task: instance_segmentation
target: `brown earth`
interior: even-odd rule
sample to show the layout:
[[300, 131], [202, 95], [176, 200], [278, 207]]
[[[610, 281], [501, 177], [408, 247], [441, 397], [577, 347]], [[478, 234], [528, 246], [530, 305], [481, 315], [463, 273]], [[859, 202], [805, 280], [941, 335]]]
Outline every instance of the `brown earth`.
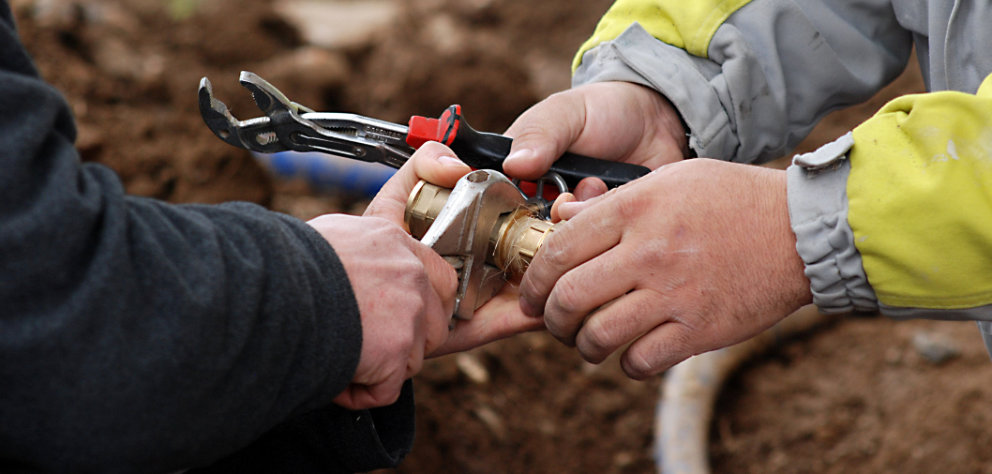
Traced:
[[[269, 1], [125, 0], [12, 0], [21, 33], [44, 77], [65, 93], [79, 122], [78, 146], [84, 159], [105, 163], [118, 171], [130, 192], [176, 202], [254, 201], [305, 219], [324, 212], [361, 212], [365, 198], [331, 193], [316, 194], [300, 183], [273, 180], [247, 153], [222, 144], [204, 126], [196, 109], [196, 87], [201, 76], [211, 77], [217, 94], [242, 118], [257, 115], [248, 93], [236, 83], [239, 70], [258, 72], [297, 101], [318, 110], [349, 111], [400, 122], [413, 114], [435, 115], [451, 103], [461, 103], [469, 120], [479, 129], [500, 131], [530, 104], [553, 91], [567, 87], [569, 58], [611, 2], [604, 0], [565, 1], [483, 0], [404, 0], [398, 20], [364, 44], [335, 49], [309, 48], [299, 31], [275, 13]], [[992, 368], [973, 323], [900, 322], [875, 317], [848, 319], [790, 342], [753, 361], [729, 382], [719, 401], [710, 444], [714, 472], [992, 472], [990, 386]], [[653, 417], [661, 378], [636, 383], [623, 376], [614, 358], [594, 367], [544, 334], [528, 334], [459, 355], [430, 361], [417, 382], [418, 432], [413, 453], [395, 473], [455, 472], [466, 473], [535, 472], [640, 473], [653, 471]], [[921, 90], [919, 78], [912, 70], [881, 96], [867, 104], [831, 115], [800, 148], [809, 149], [842, 133], [895, 94]], [[940, 364], [922, 357], [925, 336], [956, 349], [960, 354]]]

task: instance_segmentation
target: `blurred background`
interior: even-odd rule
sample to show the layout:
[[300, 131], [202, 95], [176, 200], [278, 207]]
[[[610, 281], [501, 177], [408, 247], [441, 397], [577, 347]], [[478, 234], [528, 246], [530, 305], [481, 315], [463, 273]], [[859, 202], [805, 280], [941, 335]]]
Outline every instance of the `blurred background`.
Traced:
[[[200, 77], [210, 77], [216, 94], [241, 119], [261, 115], [237, 79], [241, 69], [258, 73], [297, 102], [319, 111], [352, 112], [404, 124], [411, 115], [437, 116], [450, 104], [462, 104], [466, 119], [478, 130], [501, 132], [525, 109], [550, 93], [568, 88], [570, 59], [611, 2], [607, 0], [252, 0], [11, 0], [21, 35], [44, 77], [66, 95], [79, 124], [77, 145], [83, 159], [102, 163], [117, 170], [130, 193], [176, 202], [251, 201], [303, 219], [330, 212], [361, 213], [368, 201], [367, 191], [343, 182], [331, 187], [307, 179], [277, 176], [257, 157], [222, 143], [202, 124], [195, 97]], [[990, 386], [992, 368], [973, 323], [897, 322], [875, 317], [851, 317], [778, 347], [744, 367], [722, 391], [708, 445], [715, 472], [992, 472]], [[661, 378], [638, 382], [625, 378], [613, 358], [593, 366], [546, 335], [535, 332], [469, 352], [430, 361], [416, 383], [418, 430], [414, 451], [395, 473], [509, 473], [653, 473], [653, 420]], [[865, 104], [830, 115], [799, 148], [807, 151], [842, 134], [895, 95], [923, 90], [914, 63], [894, 84]], [[929, 357], [934, 346], [948, 357]]]

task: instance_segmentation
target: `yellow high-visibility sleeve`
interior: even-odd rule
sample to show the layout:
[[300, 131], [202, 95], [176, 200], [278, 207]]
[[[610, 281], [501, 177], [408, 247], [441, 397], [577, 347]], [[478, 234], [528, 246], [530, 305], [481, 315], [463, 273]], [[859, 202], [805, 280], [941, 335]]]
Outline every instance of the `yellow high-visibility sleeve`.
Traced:
[[709, 43], [719, 26], [734, 12], [751, 0], [618, 0], [602, 17], [592, 37], [583, 44], [573, 60], [573, 72], [578, 67], [585, 52], [604, 42], [614, 39], [635, 22], [639, 23], [652, 36], [666, 43], [686, 50], [695, 56], [706, 57]]
[[855, 245], [862, 256], [864, 270], [879, 302], [887, 306], [944, 309], [965, 308], [992, 304], [992, 78], [987, 76], [975, 95], [948, 91], [904, 96], [890, 102], [873, 117], [854, 130], [854, 146], [849, 153], [851, 168], [847, 186], [849, 205], [848, 220], [855, 237]]

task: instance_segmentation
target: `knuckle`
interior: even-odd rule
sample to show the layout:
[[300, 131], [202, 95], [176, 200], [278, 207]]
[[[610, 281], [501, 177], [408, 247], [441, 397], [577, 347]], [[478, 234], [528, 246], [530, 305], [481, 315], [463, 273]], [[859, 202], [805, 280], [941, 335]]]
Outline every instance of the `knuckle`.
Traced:
[[615, 205], [615, 212], [620, 222], [631, 222], [640, 217], [645, 210], [651, 208], [648, 193], [621, 193], [617, 192], [614, 199]]
[[392, 405], [398, 400], [401, 393], [401, 385], [397, 385], [393, 381], [389, 381], [374, 388], [378, 389], [373, 393], [374, 407], [379, 407]]
[[631, 348], [625, 355], [622, 361], [622, 367], [625, 373], [630, 377], [634, 379], [643, 379], [655, 374], [656, 370], [654, 366], [653, 360], [649, 359], [643, 350], [639, 350], [635, 348]]
[[601, 323], [597, 318], [591, 318], [584, 326], [578, 336], [578, 345], [587, 358], [599, 359], [599, 362], [619, 346], [616, 335], [610, 329], [610, 325]]
[[572, 315], [582, 312], [586, 309], [583, 304], [583, 290], [574, 282], [575, 278], [567, 274], [556, 283], [549, 298], [548, 304], [558, 312], [565, 314]]
[[407, 308], [407, 311], [415, 327], [419, 325], [423, 317], [427, 313], [428, 304], [426, 299], [422, 290], [416, 290], [402, 301], [398, 302], [401, 306]]
[[422, 370], [423, 366], [423, 359], [420, 357], [411, 357], [407, 365], [407, 369], [405, 379], [413, 376], [417, 374]]
[[570, 326], [564, 318], [555, 316], [546, 315], [545, 320], [545, 326], [550, 334], [560, 341], [566, 344], [570, 344], [571, 338], [569, 327]]
[[558, 269], [563, 267], [567, 261], [570, 238], [569, 233], [564, 231], [566, 229], [556, 229], [549, 238], [545, 240], [535, 258], [541, 262], [541, 264], [533, 267], [547, 266], [553, 269]]
[[413, 349], [415, 338], [414, 334], [416, 330], [416, 318], [405, 317], [396, 319], [402, 319], [404, 323], [394, 326], [394, 330], [389, 331], [390, 335], [384, 342], [384, 351], [388, 353], [387, 358], [390, 360], [404, 360], [410, 353]]

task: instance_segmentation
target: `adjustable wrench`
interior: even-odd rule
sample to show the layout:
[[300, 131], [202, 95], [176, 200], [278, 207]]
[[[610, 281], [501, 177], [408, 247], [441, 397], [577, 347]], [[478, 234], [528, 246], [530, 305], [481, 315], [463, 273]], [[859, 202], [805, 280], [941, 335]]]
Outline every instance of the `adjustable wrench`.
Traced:
[[457, 270], [459, 277], [454, 314], [455, 318], [470, 319], [476, 309], [497, 294], [507, 281], [520, 278], [545, 239], [553, 230], [553, 223], [538, 216], [538, 208], [528, 203], [528, 198], [512, 182], [499, 172], [491, 170], [477, 170], [466, 175], [450, 190], [421, 181], [410, 194], [405, 213], [405, 220], [412, 234], [443, 257]]

